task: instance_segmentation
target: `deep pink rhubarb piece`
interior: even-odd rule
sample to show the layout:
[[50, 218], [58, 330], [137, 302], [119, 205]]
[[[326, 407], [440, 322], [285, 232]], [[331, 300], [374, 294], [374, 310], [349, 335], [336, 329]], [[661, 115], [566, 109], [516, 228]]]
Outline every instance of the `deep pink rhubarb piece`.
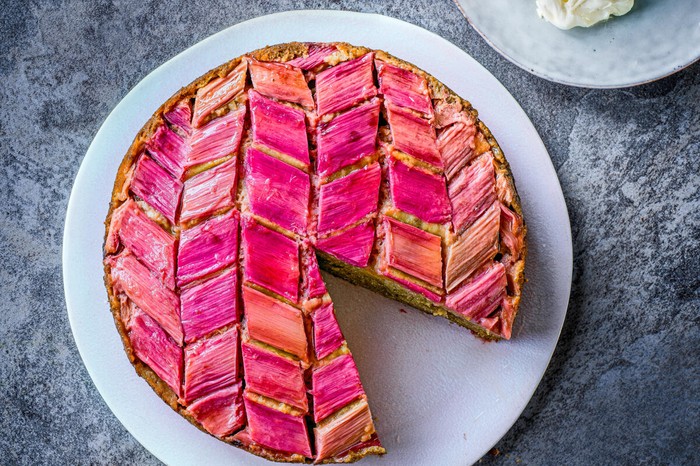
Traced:
[[326, 294], [327, 290], [321, 274], [315, 252], [313, 250], [308, 254], [306, 270], [306, 287], [308, 298], [314, 298], [322, 296]]
[[249, 69], [253, 85], [255, 90], [268, 97], [299, 104], [312, 110], [314, 106], [312, 95], [301, 69], [288, 64], [272, 62], [262, 62], [251, 59], [249, 62]]
[[502, 300], [505, 296], [507, 283], [504, 265], [495, 261], [446, 297], [446, 305], [456, 311], [475, 321], [487, 317], [500, 306]]
[[422, 76], [410, 71], [380, 60], [375, 60], [379, 83], [379, 89], [385, 100], [397, 106], [407, 108], [421, 113], [429, 117], [433, 115], [433, 110], [427, 80]]
[[188, 99], [184, 99], [163, 115], [165, 119], [177, 133], [184, 137], [191, 135], [192, 129], [191, 123], [192, 117], [192, 109]]
[[311, 452], [306, 424], [303, 416], [288, 414], [258, 403], [245, 396], [244, 400], [248, 422], [248, 433], [252, 441], [264, 447], [283, 452], [298, 454], [311, 459]]
[[389, 185], [393, 204], [396, 208], [412, 215], [426, 222], [443, 224], [450, 219], [450, 204], [448, 199], [445, 181], [443, 177], [416, 167], [412, 167], [394, 158], [389, 158]]
[[162, 124], [153, 134], [146, 144], [147, 149], [152, 158], [158, 162], [163, 167], [176, 179], [181, 180], [184, 171], [184, 167], [189, 153], [189, 147], [186, 140], [181, 136], [164, 124]]
[[381, 170], [378, 162], [357, 170], [346, 176], [320, 186], [318, 231], [320, 235], [336, 230], [357, 222], [369, 214], [377, 211], [378, 207], [379, 188], [381, 180]]
[[384, 217], [385, 236], [384, 247], [384, 260], [386, 266], [406, 273], [438, 288], [442, 288], [442, 269], [441, 238], [418, 228], [398, 221], [389, 217]]
[[242, 392], [242, 383], [238, 383], [201, 398], [196, 401], [187, 407], [187, 411], [210, 433], [218, 437], [224, 437], [233, 433], [243, 427], [245, 420], [245, 416]]
[[232, 210], [227, 213], [207, 220], [181, 232], [180, 244], [178, 254], [178, 268], [177, 277], [179, 286], [183, 286], [192, 281], [207, 276], [232, 264], [237, 260], [238, 242], [238, 226], [239, 220], [237, 211]]
[[318, 74], [316, 78], [316, 95], [318, 112], [319, 116], [340, 111], [350, 107], [366, 99], [373, 97], [378, 93], [374, 84], [373, 71], [373, 63], [374, 53], [368, 53], [358, 58], [341, 63]]
[[182, 371], [183, 351], [166, 333], [157, 322], [139, 308], [135, 308], [130, 324], [130, 331], [129, 336], [132, 348], [136, 357], [147, 365], [179, 396]]
[[308, 409], [308, 405], [303, 370], [299, 362], [282, 357], [270, 351], [244, 341], [242, 345], [243, 364], [246, 384], [246, 388], [261, 395], [277, 400], [305, 411]]
[[183, 336], [179, 312], [179, 298], [174, 292], [166, 287], [150, 270], [140, 263], [127, 248], [116, 256], [107, 257], [106, 261], [111, 267], [110, 274], [115, 293], [124, 293], [142, 310], [152, 318], [174, 339], [177, 344], [182, 344]]
[[478, 158], [449, 183], [448, 188], [449, 195], [452, 206], [452, 221], [455, 232], [459, 232], [468, 227], [477, 219], [496, 201], [495, 178], [495, 172], [493, 164], [493, 157], [488, 153]]
[[239, 148], [243, 133], [246, 110], [245, 105], [239, 108], [230, 112], [223, 116], [215, 119], [192, 132], [189, 141], [191, 149], [187, 160], [186, 167], [187, 168], [209, 162], [231, 155], [235, 155]]
[[247, 74], [247, 63], [243, 59], [240, 64], [224, 77], [215, 78], [197, 91], [193, 114], [193, 119], [192, 123], [194, 127], [199, 127], [212, 112], [227, 103], [243, 91], [245, 85]]
[[226, 208], [233, 207], [236, 193], [237, 174], [236, 165], [236, 160], [232, 159], [222, 164], [194, 176], [185, 182], [184, 187], [182, 206], [179, 222], [184, 223], [207, 216]]
[[325, 177], [344, 167], [357, 162], [364, 157], [373, 154], [376, 149], [376, 139], [380, 107], [380, 99], [373, 99], [368, 102], [339, 115], [329, 122], [320, 124], [318, 128], [317, 139], [317, 151], [318, 155], [317, 170], [320, 176]]
[[298, 287], [300, 275], [299, 266], [299, 248], [295, 241], [252, 220], [245, 219], [243, 230], [244, 252], [244, 276], [245, 280], [266, 288], [294, 302], [298, 301]]
[[165, 283], [172, 290], [175, 286], [174, 272], [175, 254], [175, 238], [164, 230], [154, 222], [140, 209], [135, 201], [129, 199], [116, 209], [112, 215], [109, 231], [105, 247], [106, 253], [115, 253], [120, 243], [132, 251], [137, 258], [141, 261]]
[[310, 70], [323, 63], [324, 63], [326, 57], [333, 53], [338, 49], [333, 45], [328, 45], [320, 43], [312, 43], [308, 45], [308, 52], [307, 56], [299, 57], [286, 63], [288, 64], [297, 67], [303, 70]]
[[408, 111], [390, 104], [387, 107], [388, 118], [392, 134], [394, 147], [403, 152], [438, 168], [443, 168], [443, 162], [437, 147], [435, 130], [428, 120], [422, 118]]
[[312, 381], [314, 401], [314, 421], [318, 423], [342, 407], [364, 395], [364, 392], [356, 365], [351, 355], [345, 354], [334, 359], [328, 364], [314, 370], [312, 376]]
[[184, 353], [184, 393], [183, 400], [186, 405], [198, 398], [211, 394], [236, 382], [238, 378], [238, 346], [239, 332], [238, 327], [234, 326], [221, 333], [186, 346]]
[[160, 166], [152, 159], [148, 156], [142, 155], [137, 163], [131, 182], [130, 188], [133, 193], [159, 212], [171, 223], [175, 223], [177, 209], [180, 196], [183, 186], [181, 182], [173, 178]]
[[263, 145], [279, 153], [287, 155], [306, 165], [310, 164], [304, 111], [285, 105], [265, 97], [255, 90], [250, 90], [248, 94], [250, 101], [250, 109], [251, 113], [254, 143]]
[[446, 128], [441, 132], [437, 140], [437, 144], [441, 154], [444, 165], [445, 175], [448, 181], [461, 172], [464, 167], [468, 164], [473, 157], [475, 142], [476, 128], [473, 123], [468, 124], [463, 122], [457, 122]]
[[247, 150], [246, 168], [247, 174], [245, 181], [251, 210], [254, 214], [267, 219], [290, 231], [301, 234], [305, 234], [307, 230], [310, 189], [310, 180], [308, 174], [252, 147]]
[[285, 351], [298, 357], [303, 360], [307, 360], [307, 341], [302, 312], [296, 308], [247, 286], [243, 286], [243, 302], [247, 325], [247, 329], [249, 337], [260, 341]]
[[316, 310], [313, 315], [314, 339], [315, 350], [317, 359], [322, 359], [329, 355], [339, 348], [345, 340], [336, 319], [332, 303], [327, 303]]
[[221, 327], [238, 321], [237, 298], [238, 294], [237, 287], [237, 275], [235, 270], [231, 269], [205, 281], [181, 289], [181, 318], [186, 342], [191, 342], [204, 336]]
[[320, 239], [317, 242], [318, 249], [346, 262], [351, 265], [359, 267], [366, 267], [368, 263], [374, 240], [374, 221], [371, 219], [350, 228], [336, 235]]
[[316, 447], [317, 461], [328, 458], [341, 453], [364, 440], [369, 440], [374, 432], [374, 428], [369, 407], [366, 400], [361, 400], [349, 410], [341, 415], [321, 424], [314, 429]]

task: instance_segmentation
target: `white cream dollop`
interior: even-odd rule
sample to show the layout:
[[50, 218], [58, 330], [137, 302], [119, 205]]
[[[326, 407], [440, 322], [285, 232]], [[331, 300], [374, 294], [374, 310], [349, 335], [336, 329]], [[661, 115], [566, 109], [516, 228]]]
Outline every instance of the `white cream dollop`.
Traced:
[[570, 29], [577, 26], [588, 27], [605, 20], [609, 19], [611, 15], [620, 16], [629, 12], [634, 4], [634, 0], [536, 0], [537, 10], [538, 15], [560, 29]]

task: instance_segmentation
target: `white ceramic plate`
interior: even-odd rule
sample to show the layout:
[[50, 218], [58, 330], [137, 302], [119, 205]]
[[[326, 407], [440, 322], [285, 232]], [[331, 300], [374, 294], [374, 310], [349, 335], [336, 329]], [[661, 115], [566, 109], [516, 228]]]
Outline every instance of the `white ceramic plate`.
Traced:
[[669, 75], [691, 64], [700, 58], [700, 0], [636, 0], [633, 8], [628, 14], [588, 28], [578, 28], [562, 31], [538, 17], [534, 0], [454, 0], [470, 23], [492, 47], [512, 62], [525, 70], [550, 81], [576, 86], [592, 88], [617, 88], [646, 83]]
[[445, 40], [416, 26], [383, 16], [345, 12], [301, 11], [270, 15], [238, 24], [197, 44], [158, 68], [137, 85], [111, 113], [91, 144], [75, 180], [66, 217], [63, 257], [66, 303], [76, 343], [90, 375], [109, 407], [136, 439], [167, 464], [270, 464], [202, 433], [166, 406], [134, 372], [124, 353], [108, 307], [101, 262], [104, 221], [117, 168], [137, 131], [170, 95], [211, 68], [241, 54], [269, 44], [293, 41], [343, 41], [388, 51], [427, 70], [460, 94], [472, 101], [501, 144], [513, 168], [528, 224], [529, 255], [526, 272], [530, 281], [525, 287], [522, 306], [511, 342], [484, 343], [460, 327], [411, 309], [401, 313], [401, 305], [331, 277], [326, 277], [344, 333], [355, 356], [368, 395], [380, 437], [388, 452], [385, 458], [365, 458], [362, 465], [461, 464], [475, 462], [505, 434], [523, 410], [542, 377], [558, 339], [568, 302], [572, 269], [571, 237], [567, 212], [557, 177], [539, 136], [522, 109], [495, 78], [463, 51]]

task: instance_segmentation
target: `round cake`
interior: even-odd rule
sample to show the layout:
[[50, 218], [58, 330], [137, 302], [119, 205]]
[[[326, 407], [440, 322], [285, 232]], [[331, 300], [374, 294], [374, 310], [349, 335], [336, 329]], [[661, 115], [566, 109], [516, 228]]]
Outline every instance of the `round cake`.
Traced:
[[320, 273], [321, 269], [434, 315], [446, 317], [485, 339], [509, 339], [519, 305], [525, 258], [525, 231], [520, 204], [508, 164], [497, 143], [472, 106], [426, 72], [387, 53], [342, 43], [289, 43], [267, 47], [229, 61], [185, 87], [163, 104], [138, 134], [118, 170], [106, 226], [104, 250], [105, 281], [113, 316], [128, 356], [137, 371], [166, 403], [202, 430], [226, 442], [277, 462], [351, 462], [383, 451], [354, 359], [336, 320], [333, 305]]

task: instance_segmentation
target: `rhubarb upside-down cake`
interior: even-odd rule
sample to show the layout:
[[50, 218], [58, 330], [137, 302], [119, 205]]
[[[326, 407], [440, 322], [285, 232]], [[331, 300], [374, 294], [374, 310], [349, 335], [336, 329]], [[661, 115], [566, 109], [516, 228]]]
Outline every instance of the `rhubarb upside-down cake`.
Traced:
[[525, 253], [522, 212], [509, 167], [497, 143], [472, 106], [427, 73], [384, 52], [340, 43], [292, 43], [268, 47], [231, 60], [185, 87], [160, 107], [134, 140], [119, 169], [106, 222], [105, 279], [113, 315], [129, 359], [160, 397], [197, 427], [222, 440], [272, 460], [295, 462], [351, 462], [367, 455], [384, 453], [353, 356], [336, 319], [333, 304], [319, 270], [324, 270], [432, 314], [449, 318], [485, 339], [509, 339], [520, 299]]

